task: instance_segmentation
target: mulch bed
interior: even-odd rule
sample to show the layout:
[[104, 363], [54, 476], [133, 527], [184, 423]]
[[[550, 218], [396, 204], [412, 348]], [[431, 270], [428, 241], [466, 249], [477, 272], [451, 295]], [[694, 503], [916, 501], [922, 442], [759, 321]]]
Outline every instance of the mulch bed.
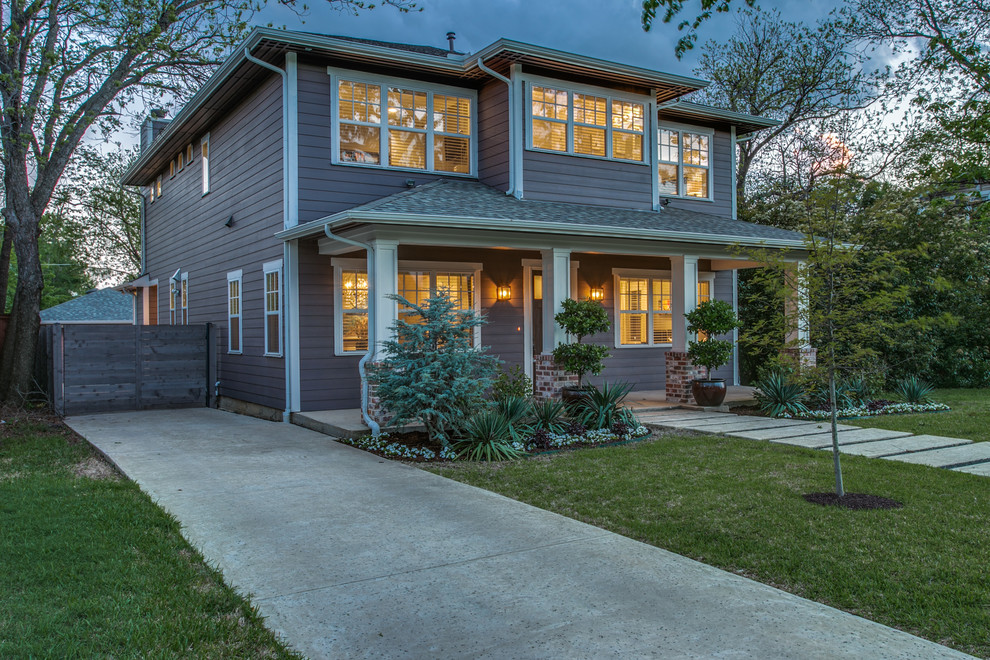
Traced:
[[841, 497], [832, 492], [826, 493], [809, 493], [802, 496], [807, 502], [824, 506], [836, 506], [852, 510], [895, 509], [904, 507], [902, 502], [879, 496], [857, 493], [847, 493]]

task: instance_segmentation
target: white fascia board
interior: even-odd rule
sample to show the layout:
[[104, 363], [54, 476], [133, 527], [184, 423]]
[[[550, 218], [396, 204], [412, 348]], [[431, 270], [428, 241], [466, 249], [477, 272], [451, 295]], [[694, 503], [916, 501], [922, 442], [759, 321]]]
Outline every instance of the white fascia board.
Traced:
[[494, 218], [419, 215], [369, 211], [346, 211], [275, 234], [277, 239], [291, 240], [309, 235], [322, 233], [324, 227], [328, 225], [334, 228], [353, 223], [365, 223], [479, 229], [485, 229], [498, 231], [587, 236], [599, 236], [611, 238], [627, 238], [675, 242], [726, 245], [740, 245], [748, 247], [789, 248], [804, 248], [804, 241], [789, 239], [756, 239], [752, 237], [704, 234], [692, 232], [682, 232], [608, 227]]

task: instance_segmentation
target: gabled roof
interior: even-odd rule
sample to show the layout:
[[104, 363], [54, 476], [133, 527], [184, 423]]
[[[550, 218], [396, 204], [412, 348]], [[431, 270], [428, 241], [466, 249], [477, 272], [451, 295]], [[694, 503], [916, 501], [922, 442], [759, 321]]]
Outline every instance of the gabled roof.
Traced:
[[110, 288], [90, 292], [68, 301], [41, 311], [40, 314], [42, 323], [115, 323], [130, 324], [134, 322], [134, 296]]
[[667, 207], [661, 211], [651, 211], [533, 200], [520, 200], [481, 183], [458, 180], [438, 180], [278, 233], [279, 238], [290, 239], [320, 233], [326, 224], [383, 223], [441, 227], [446, 226], [508, 231], [592, 235], [614, 238], [631, 238], [732, 245], [804, 248], [804, 236], [800, 233], [708, 214]]
[[430, 55], [441, 57], [456, 56], [461, 56], [464, 54], [453, 51], [432, 46], [400, 43], [339, 35], [326, 35], [331, 38], [365, 44]]

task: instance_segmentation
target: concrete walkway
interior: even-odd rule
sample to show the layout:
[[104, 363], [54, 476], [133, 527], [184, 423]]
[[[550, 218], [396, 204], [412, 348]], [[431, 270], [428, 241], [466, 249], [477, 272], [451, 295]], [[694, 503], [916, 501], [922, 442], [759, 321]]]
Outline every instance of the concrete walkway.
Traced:
[[686, 658], [968, 658], [947, 648], [603, 530], [330, 441], [326, 436], [297, 426], [272, 423], [209, 409], [111, 414], [71, 418], [67, 423], [101, 449], [182, 523], [186, 537], [240, 589], [251, 593], [270, 627], [311, 658], [564, 658], [641, 657]]
[[[990, 477], [990, 442], [975, 443], [967, 439], [912, 434], [903, 432], [838, 424], [839, 453], [865, 456], [952, 469]], [[668, 429], [696, 431], [825, 450], [832, 450], [832, 437], [829, 423], [782, 419], [709, 412], [687, 409], [673, 409], [640, 413], [636, 416], [642, 423]]]

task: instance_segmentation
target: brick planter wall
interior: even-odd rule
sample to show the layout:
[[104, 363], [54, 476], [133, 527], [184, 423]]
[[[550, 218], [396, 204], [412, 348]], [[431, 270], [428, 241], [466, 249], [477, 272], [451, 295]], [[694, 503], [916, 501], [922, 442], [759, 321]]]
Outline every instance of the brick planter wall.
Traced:
[[[369, 377], [368, 412], [369, 416], [377, 422], [381, 427], [385, 427], [391, 422], [393, 415], [386, 410], [377, 394], [377, 386]], [[366, 368], [369, 376], [380, 363], [369, 363]]]
[[704, 377], [705, 372], [704, 367], [697, 367], [692, 364], [690, 358], [686, 352], [676, 352], [671, 350], [666, 352], [666, 376], [665, 391], [666, 401], [670, 403], [694, 403], [692, 391], [692, 380]]
[[807, 368], [814, 368], [817, 364], [817, 349], [810, 347], [805, 348], [786, 348], [781, 350], [781, 356], [791, 361], [796, 367], [800, 371]]
[[534, 356], [533, 387], [535, 399], [559, 399], [562, 387], [576, 387], [578, 383], [577, 376], [563, 371], [557, 367], [551, 354], [542, 354]]

